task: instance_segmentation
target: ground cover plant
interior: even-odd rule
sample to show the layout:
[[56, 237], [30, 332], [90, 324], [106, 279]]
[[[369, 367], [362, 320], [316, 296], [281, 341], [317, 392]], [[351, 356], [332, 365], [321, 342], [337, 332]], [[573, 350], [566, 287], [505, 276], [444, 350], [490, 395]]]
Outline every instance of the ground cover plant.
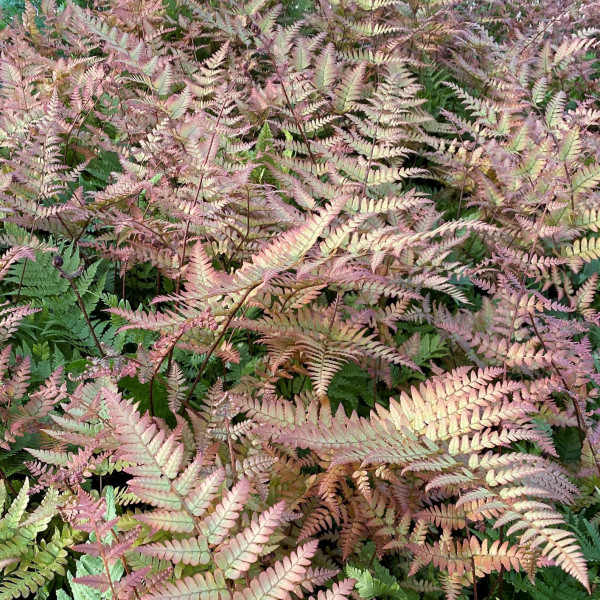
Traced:
[[600, 596], [600, 326], [598, 289], [600, 210], [599, 4], [592, 2], [369, 0], [294, 3], [185, 0], [109, 0], [82, 2], [43, 0], [4, 4], [0, 40], [0, 598], [245, 600], [276, 599], [576, 599]]

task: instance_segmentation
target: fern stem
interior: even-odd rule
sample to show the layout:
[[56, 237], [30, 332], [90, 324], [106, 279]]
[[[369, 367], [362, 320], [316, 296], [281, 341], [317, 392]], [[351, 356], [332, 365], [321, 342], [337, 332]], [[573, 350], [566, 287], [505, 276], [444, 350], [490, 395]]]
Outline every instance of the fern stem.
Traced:
[[0, 480], [1, 478], [14, 496], [17, 496], [17, 493], [14, 487], [10, 481], [7, 477], [2, 468], [0, 466]]
[[[18, 288], [16, 298], [14, 302], [17, 304], [19, 300], [23, 284], [26, 267], [29, 259], [25, 257], [22, 270]], [[37, 217], [35, 217], [32, 224], [31, 228], [29, 232], [30, 240], [33, 241], [33, 234], [37, 220]]]
[[212, 355], [223, 338], [230, 324], [238, 310], [240, 309], [252, 291], [262, 283], [261, 282], [251, 285], [240, 300], [232, 309], [221, 331], [209, 349], [203, 362], [199, 369], [186, 398], [182, 403], [181, 408], [186, 408], [189, 404], [189, 403], [202, 374], [204, 371]]
[[[369, 156], [365, 170], [365, 177], [362, 186], [362, 195], [366, 197], [367, 188], [368, 184], [369, 174], [372, 164], [374, 152], [377, 142], [374, 136], [372, 140]], [[375, 133], [378, 130], [383, 116], [384, 104], [382, 103], [379, 111], [377, 121], [375, 127]]]
[[102, 537], [100, 534], [96, 523], [94, 522], [93, 526], [96, 539], [98, 543], [99, 553], [104, 566], [110, 589], [112, 594], [112, 598], [116, 600], [118, 598], [111, 575], [110, 570], [109, 564], [104, 550], [104, 546], [102, 542]]
[[[466, 184], [468, 173], [471, 167], [471, 162], [474, 156], [474, 152], [477, 148], [479, 141], [481, 131], [478, 131], [477, 136], [474, 142], [473, 146], [473, 150], [468, 156], [468, 160], [465, 159], [464, 170], [464, 174], [462, 180], [458, 204], [456, 214], [457, 221], [460, 217]], [[486, 84], [483, 94], [485, 94], [487, 90], [487, 86]]]
[[[571, 391], [569, 386], [558, 366], [552, 358], [550, 362], [561, 381], [567, 393], [571, 398], [571, 400], [576, 417], [578, 435], [582, 449], [587, 435], [587, 431], [581, 409], [575, 396]], [[537, 336], [546, 354], [548, 351], [547, 347], [535, 323], [533, 315], [529, 314], [529, 318], [536, 336]], [[591, 442], [589, 445], [592, 456], [598, 472], [600, 475], [600, 463], [594, 446]]]
[[73, 280], [69, 280], [70, 285], [76, 296], [81, 309], [95, 344], [102, 358], [105, 354], [99, 341], [96, 335], [89, 317], [86, 310], [83, 302], [76, 285]]
[[[296, 123], [300, 131], [302, 137], [307, 149], [307, 151], [312, 163], [316, 166], [317, 164], [316, 160], [313, 154], [307, 137], [302, 122], [298, 118], [294, 109], [292, 105], [285, 86], [281, 78], [280, 84], [285, 97], [289, 108]], [[274, 63], [276, 67], [276, 65], [274, 57], [272, 57]]]
[[[217, 134], [220, 123], [222, 118], [226, 103], [225, 98], [221, 105], [219, 113], [216, 120], [215, 129], [211, 137], [208, 150], [203, 165], [203, 170], [198, 185], [194, 199], [193, 205], [197, 204], [203, 185], [205, 169], [212, 151], [212, 147]], [[181, 268], [183, 268], [185, 262], [188, 236], [190, 227], [191, 219], [188, 219], [184, 233], [182, 244]], [[168, 367], [167, 372], [169, 372], [172, 364], [174, 348], [174, 345], [169, 352], [168, 357]], [[182, 279], [182, 274], [180, 273], [177, 280], [176, 287], [176, 294], [180, 294]], [[152, 398], [153, 386], [151, 381], [150, 391], [151, 407], [152, 409]]]
[[[217, 119], [216, 118], [215, 129], [211, 137], [209, 145], [203, 165], [203, 170], [201, 174], [194, 199], [193, 205], [196, 205], [203, 187], [204, 176], [206, 167], [211, 154], [213, 146], [223, 114], [226, 104], [226, 99], [223, 99]], [[186, 256], [187, 242], [191, 220], [192, 219], [188, 219], [186, 225], [184, 236], [182, 243], [182, 250], [181, 267], [183, 267]], [[176, 294], [179, 294], [181, 287], [182, 275], [180, 274], [177, 281], [176, 290]]]
[[[532, 259], [535, 254], [536, 248], [540, 238], [540, 227], [543, 223], [548, 210], [548, 202], [546, 204], [539, 220], [539, 225], [531, 248], [528, 254], [527, 264], [530, 264]], [[524, 279], [523, 280], [519, 274], [518, 276], [520, 287], [518, 298], [516, 306], [519, 306], [521, 301], [527, 290]], [[507, 338], [507, 343], [509, 346], [513, 335], [517, 316], [517, 312], [513, 310], [513, 313]], [[508, 356], [506, 356], [503, 362], [503, 380], [506, 380], [507, 372], [507, 366]], [[528, 179], [533, 191], [536, 188], [529, 177]]]
[[15, 304], [18, 304], [23, 284], [26, 267], [29, 259], [26, 256], [24, 259], [21, 275], [18, 286], [16, 299], [14, 301]]
[[[504, 577], [503, 575], [504, 571], [503, 565], [501, 563], [498, 573], [498, 577], [494, 583], [494, 585], [490, 585], [490, 590], [486, 596], [485, 600], [493, 600], [494, 595], [498, 589], [498, 594], [496, 595], [496, 599], [501, 600], [502, 596], [503, 581]], [[504, 526], [500, 529], [499, 540], [502, 545], [504, 539]]]
[[[128, 261], [126, 260], [124, 264], [123, 272], [123, 276], [121, 282], [121, 298], [125, 303], [126, 299], [126, 278], [128, 266]], [[121, 264], [123, 264], [122, 261]]]
[[[74, 139], [78, 139], [81, 132], [81, 129], [92, 112], [102, 97], [101, 94], [93, 103], [89, 110], [86, 113], [83, 119], [79, 125], [77, 133]], [[67, 157], [71, 136], [76, 125], [76, 120], [74, 119], [68, 132], [65, 144], [63, 159], [66, 164], [67, 161]], [[97, 81], [96, 85], [92, 91], [90, 97], [91, 100], [94, 94], [99, 86], [103, 83], [104, 79]], [[81, 116], [84, 108], [82, 108], [77, 117]], [[71, 159], [69, 166], [72, 166], [73, 161]]]
[[229, 269], [237, 253], [241, 248], [243, 244], [247, 241], [250, 233], [250, 212], [251, 214], [250, 205], [250, 192], [248, 187], [246, 185], [247, 201], [247, 216], [246, 231], [243, 237], [234, 249], [230, 257], [227, 261], [227, 265], [228, 269]]
[[228, 418], [225, 420], [225, 424], [227, 435], [227, 439], [230, 456], [232, 476], [234, 480], [237, 478], [235, 463], [235, 458], [230, 428], [230, 422]]
[[170, 370], [171, 365], [171, 361], [174, 349], [176, 345], [187, 331], [183, 330], [174, 340], [171, 345], [168, 351], [162, 357], [157, 363], [154, 369], [150, 380], [149, 391], [149, 405], [151, 414], [154, 416], [154, 402], [153, 393], [154, 383], [157, 377], [159, 371], [164, 361], [168, 357], [169, 359], [167, 373], [168, 374]]
[[75, 294], [80, 308], [82, 312], [95, 344], [101, 357], [105, 358], [105, 354], [102, 348], [101, 344], [96, 335], [82, 299], [80, 294], [74, 281], [75, 278], [81, 274], [82, 266], [79, 270], [72, 274], [68, 273], [62, 269], [63, 260], [60, 255], [55, 255], [53, 261], [53, 265], [58, 271], [60, 276], [68, 281], [71, 288]]
[[[316, 166], [317, 164], [315, 157], [312, 152], [303, 124], [298, 118], [292, 104], [282, 77], [280, 75], [280, 84], [289, 109], [302, 137], [307, 149], [308, 154], [312, 163]], [[261, 41], [264, 45], [264, 47], [269, 49], [269, 57], [273, 65], [275, 73], [279, 76], [279, 68], [275, 57], [270, 49], [270, 45], [264, 34], [260, 33], [258, 36]], [[259, 27], [257, 31], [261, 31]]]
[[[123, 554], [120, 554], [119, 557], [124, 569], [125, 573], [129, 576], [131, 572], [125, 558]], [[136, 600], [141, 600], [137, 589], [133, 586], [133, 592]], [[109, 530], [117, 544], [119, 541], [118, 537], [113, 529]]]
[[[475, 563], [473, 554], [471, 555], [470, 560], [473, 577], [473, 600], [478, 600], [478, 596], [477, 583]], [[466, 532], [468, 543], [471, 548], [471, 534], [468, 523], [466, 523]]]

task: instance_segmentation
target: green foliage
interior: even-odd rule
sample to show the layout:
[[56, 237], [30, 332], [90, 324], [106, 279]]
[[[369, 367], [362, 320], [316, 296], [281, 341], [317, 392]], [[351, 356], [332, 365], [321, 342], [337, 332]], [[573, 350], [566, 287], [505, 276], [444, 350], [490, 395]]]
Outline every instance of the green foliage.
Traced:
[[314, 593], [313, 600], [374, 599], [422, 600], [506, 597], [523, 600], [594, 598], [600, 588], [600, 418], [600, 277], [600, 188], [597, 7], [593, 3], [467, 2], [360, 0], [145, 1], [0, 0], [0, 509], [0, 597], [70, 600], [286, 600]]
[[355, 587], [360, 597], [366, 600], [370, 600], [374, 598], [396, 598], [402, 600], [407, 600], [407, 595], [401, 588], [397, 580], [389, 574], [389, 571], [380, 565], [373, 565], [373, 573], [366, 569], [362, 570], [347, 564], [346, 569], [347, 576], [356, 580]]
[[[66, 574], [72, 596], [68, 595], [65, 590], [57, 590], [57, 600], [107, 600], [113, 597], [110, 588], [103, 592], [86, 584], [76, 582], [76, 578], [96, 577], [101, 576], [106, 572], [102, 557], [83, 554], [76, 560], [74, 576], [70, 571]], [[103, 517], [106, 522], [116, 519], [117, 515], [115, 502], [114, 487], [108, 486], [104, 489], [103, 496], [106, 501], [106, 511]], [[120, 561], [113, 561], [109, 568], [110, 575], [112, 582], [118, 582], [125, 573], [123, 565]], [[107, 543], [113, 538], [110, 532], [102, 542]], [[96, 541], [96, 535], [92, 532], [90, 536], [90, 542]]]
[[[73, 535], [69, 527], [52, 525], [52, 521], [61, 502], [60, 493], [50, 488], [37, 506], [31, 506], [28, 496], [29, 480], [25, 479], [18, 493], [0, 519], [0, 564], [4, 573], [0, 586], [0, 599], [7, 600], [33, 594], [58, 576], [65, 575], [68, 553], [67, 549], [73, 542]], [[7, 489], [4, 482], [0, 482], [0, 508], [4, 506], [7, 499]]]
[[337, 373], [330, 384], [328, 394], [334, 410], [341, 404], [347, 411], [357, 411], [362, 414], [368, 414], [368, 409], [374, 407], [374, 395], [377, 389], [376, 383], [371, 375], [367, 372], [358, 368], [352, 364], [347, 364]]

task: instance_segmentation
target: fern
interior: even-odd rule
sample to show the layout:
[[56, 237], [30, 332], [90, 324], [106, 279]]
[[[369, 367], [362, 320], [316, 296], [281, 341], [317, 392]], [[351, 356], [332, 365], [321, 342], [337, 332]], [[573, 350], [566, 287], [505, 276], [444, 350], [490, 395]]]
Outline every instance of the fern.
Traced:
[[[35, 509], [27, 511], [28, 503], [29, 480], [25, 479], [24, 484], [0, 520], [0, 565], [4, 573], [0, 589], [0, 598], [9, 599], [34, 593], [58, 575], [65, 575], [68, 552], [66, 548], [73, 543], [73, 532], [67, 527], [62, 528], [51, 525], [51, 521], [64, 499], [56, 490], [49, 489], [43, 499]], [[4, 505], [7, 493], [5, 483], [0, 481], [0, 506]], [[37, 536], [42, 533], [51, 533], [47, 540]]]
[[[592, 5], [514, 2], [500, 8], [496, 4], [375, 0], [306, 4], [126, 0], [78, 3], [46, 1], [9, 8], [0, 21], [0, 476], [6, 488], [4, 596], [86, 598], [341, 598], [472, 596], [596, 594], [597, 580], [599, 343], [598, 328], [599, 194], [597, 80], [597, 15]], [[353, 579], [331, 581], [345, 567]]]

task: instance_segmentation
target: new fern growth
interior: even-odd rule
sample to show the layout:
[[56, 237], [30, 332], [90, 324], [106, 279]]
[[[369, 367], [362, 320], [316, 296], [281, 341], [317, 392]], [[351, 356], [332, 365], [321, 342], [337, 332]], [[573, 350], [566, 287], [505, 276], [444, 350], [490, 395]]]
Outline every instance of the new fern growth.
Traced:
[[600, 460], [598, 270], [600, 259], [600, 161], [598, 89], [598, 5], [594, 2], [457, 2], [365, 0], [296, 3], [177, 0], [27, 1], [0, 17], [0, 511], [0, 598], [96, 600], [177, 598], [246, 599], [439, 598], [541, 597], [571, 591], [574, 598], [598, 594], [597, 562]]

